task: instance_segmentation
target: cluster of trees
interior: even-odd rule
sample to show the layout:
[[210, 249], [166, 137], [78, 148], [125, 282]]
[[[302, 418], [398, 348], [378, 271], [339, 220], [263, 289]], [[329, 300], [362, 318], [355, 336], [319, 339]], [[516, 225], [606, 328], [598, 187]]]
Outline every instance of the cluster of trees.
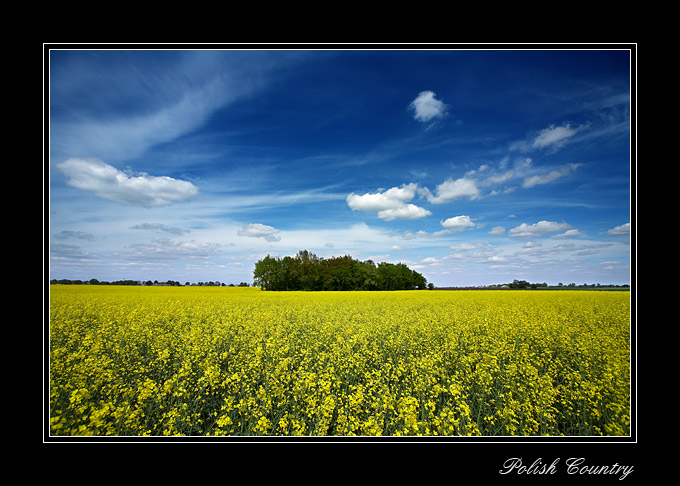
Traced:
[[[236, 285], [232, 283], [229, 284], [221, 283], [218, 281], [212, 282], [214, 281], [205, 282], [199, 281], [196, 285], [199, 286], [220, 286], [225, 287], [223, 286], [235, 287]], [[242, 282], [238, 284], [238, 287], [248, 287], [251, 285], [250, 284], [246, 282]], [[186, 286], [195, 285], [189, 283], [190, 282], [186, 282]]]
[[531, 283], [527, 281], [523, 280], [519, 280], [515, 279], [511, 284], [507, 284], [509, 288], [514, 289], [527, 289], [546, 288], [548, 287], [547, 283]]
[[[383, 263], [376, 264], [370, 260], [361, 262], [348, 255], [338, 257], [322, 258], [306, 250], [301, 250], [294, 257], [288, 256], [282, 258], [267, 256], [255, 263], [254, 276], [254, 284], [265, 290], [284, 291], [295, 290], [318, 291], [371, 290], [407, 290], [428, 288], [427, 282], [424, 276], [401, 263], [397, 264]], [[429, 288], [434, 286], [430, 283]]]

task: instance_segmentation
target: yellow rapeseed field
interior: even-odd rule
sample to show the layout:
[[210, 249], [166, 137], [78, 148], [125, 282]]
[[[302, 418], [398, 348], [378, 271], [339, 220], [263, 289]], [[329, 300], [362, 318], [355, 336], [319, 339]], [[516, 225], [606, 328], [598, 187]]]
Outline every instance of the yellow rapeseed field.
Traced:
[[630, 294], [626, 292], [580, 291], [426, 291], [372, 292], [263, 292], [256, 288], [188, 287], [58, 286], [50, 288], [49, 355], [50, 435], [107, 435], [130, 436], [198, 435], [203, 436], [263, 435], [341, 436], [370, 435], [614, 436], [630, 435]]

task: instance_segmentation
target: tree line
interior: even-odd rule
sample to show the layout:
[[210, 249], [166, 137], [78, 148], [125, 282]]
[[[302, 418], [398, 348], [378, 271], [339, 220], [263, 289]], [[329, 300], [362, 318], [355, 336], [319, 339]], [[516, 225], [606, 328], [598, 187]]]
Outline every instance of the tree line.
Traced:
[[401, 263], [396, 264], [384, 263], [375, 264], [372, 260], [359, 261], [348, 255], [328, 258], [322, 258], [306, 250], [301, 250], [294, 257], [288, 256], [281, 258], [268, 255], [254, 264], [254, 284], [263, 290], [284, 291], [301, 290], [310, 291], [387, 290], [407, 290], [433, 288], [432, 284], [428, 285], [424, 276]]
[[237, 285], [232, 283], [228, 284], [217, 281], [202, 282], [202, 281], [193, 284], [187, 281], [184, 285], [177, 281], [169, 280], [164, 282], [160, 282], [157, 280], [152, 281], [150, 280], [145, 281], [137, 280], [119, 280], [110, 282], [108, 281], [102, 281], [93, 278], [89, 280], [53, 279], [50, 280], [50, 284], [55, 285], [120, 285], [143, 286], [219, 286], [223, 287], [227, 286], [232, 287], [248, 287], [251, 285], [246, 282], [242, 282]]

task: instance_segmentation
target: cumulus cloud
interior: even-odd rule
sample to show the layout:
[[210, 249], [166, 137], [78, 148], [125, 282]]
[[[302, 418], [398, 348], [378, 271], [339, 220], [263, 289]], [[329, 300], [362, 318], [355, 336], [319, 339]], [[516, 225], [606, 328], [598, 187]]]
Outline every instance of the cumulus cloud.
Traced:
[[378, 211], [396, 208], [414, 198], [418, 184], [412, 183], [410, 184], [404, 184], [400, 187], [394, 187], [385, 191], [379, 191], [375, 193], [367, 193], [361, 196], [353, 193], [347, 196], [346, 200], [351, 209], [362, 211]]
[[565, 230], [571, 228], [571, 224], [545, 221], [540, 221], [532, 225], [528, 225], [524, 223], [508, 231], [508, 235], [512, 237], [523, 238], [528, 238], [541, 236], [548, 233]]
[[429, 90], [420, 92], [418, 96], [410, 103], [409, 107], [412, 112], [415, 119], [422, 122], [428, 122], [433, 119], [443, 117], [446, 113], [447, 105], [439, 100], [435, 99], [435, 93]]
[[157, 207], [191, 199], [198, 194], [198, 188], [189, 182], [165, 176], [153, 176], [143, 173], [134, 176], [129, 175], [98, 159], [92, 158], [70, 158], [56, 165], [69, 178], [67, 182], [70, 186], [90, 192], [102, 198], [125, 204], [146, 207]]
[[456, 199], [466, 197], [470, 199], [476, 199], [481, 195], [474, 179], [466, 177], [457, 179], [449, 178], [442, 183], [436, 186], [434, 195], [428, 188], [420, 189], [421, 194], [425, 196], [430, 203], [437, 204], [446, 203]]
[[425, 217], [431, 214], [430, 211], [413, 204], [407, 204], [415, 195], [418, 188], [416, 183], [404, 184], [400, 187], [394, 187], [387, 190], [382, 190], [375, 193], [367, 193], [363, 195], [359, 195], [352, 193], [347, 196], [346, 201], [349, 206], [352, 210], [361, 211], [377, 212], [379, 218], [389, 221], [396, 219], [417, 219]]
[[389, 222], [396, 219], [408, 219], [410, 220], [424, 218], [432, 213], [428, 210], [413, 204], [406, 204], [395, 208], [383, 210], [378, 212], [378, 217]]
[[452, 217], [440, 222], [443, 227], [450, 232], [457, 232], [464, 231], [471, 228], [475, 227], [475, 223], [473, 223], [470, 217], [465, 215], [458, 216]]
[[494, 226], [489, 233], [493, 236], [498, 236], [504, 233], [505, 231], [505, 227], [501, 226]]
[[611, 236], [615, 236], [628, 235], [630, 234], [630, 223], [627, 223], [620, 225], [613, 228], [607, 231], [607, 234]]
[[579, 236], [583, 236], [583, 233], [581, 232], [577, 229], [570, 229], [563, 233], [556, 235], [550, 237], [554, 239], [570, 238]]
[[281, 231], [270, 226], [257, 223], [253, 223], [245, 226], [237, 232], [237, 235], [242, 236], [255, 237], [259, 237], [263, 238], [267, 241], [272, 242], [277, 242], [281, 240], [281, 237], [277, 234]]

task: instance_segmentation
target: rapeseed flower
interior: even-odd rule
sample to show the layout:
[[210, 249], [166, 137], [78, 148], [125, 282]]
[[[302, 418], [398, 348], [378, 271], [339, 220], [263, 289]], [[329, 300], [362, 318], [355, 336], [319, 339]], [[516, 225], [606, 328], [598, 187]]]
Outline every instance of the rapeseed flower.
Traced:
[[628, 293], [587, 291], [325, 292], [262, 292], [255, 288], [178, 287], [52, 286], [50, 309], [50, 428], [52, 435], [465, 435], [626, 435], [630, 434], [630, 306]]

